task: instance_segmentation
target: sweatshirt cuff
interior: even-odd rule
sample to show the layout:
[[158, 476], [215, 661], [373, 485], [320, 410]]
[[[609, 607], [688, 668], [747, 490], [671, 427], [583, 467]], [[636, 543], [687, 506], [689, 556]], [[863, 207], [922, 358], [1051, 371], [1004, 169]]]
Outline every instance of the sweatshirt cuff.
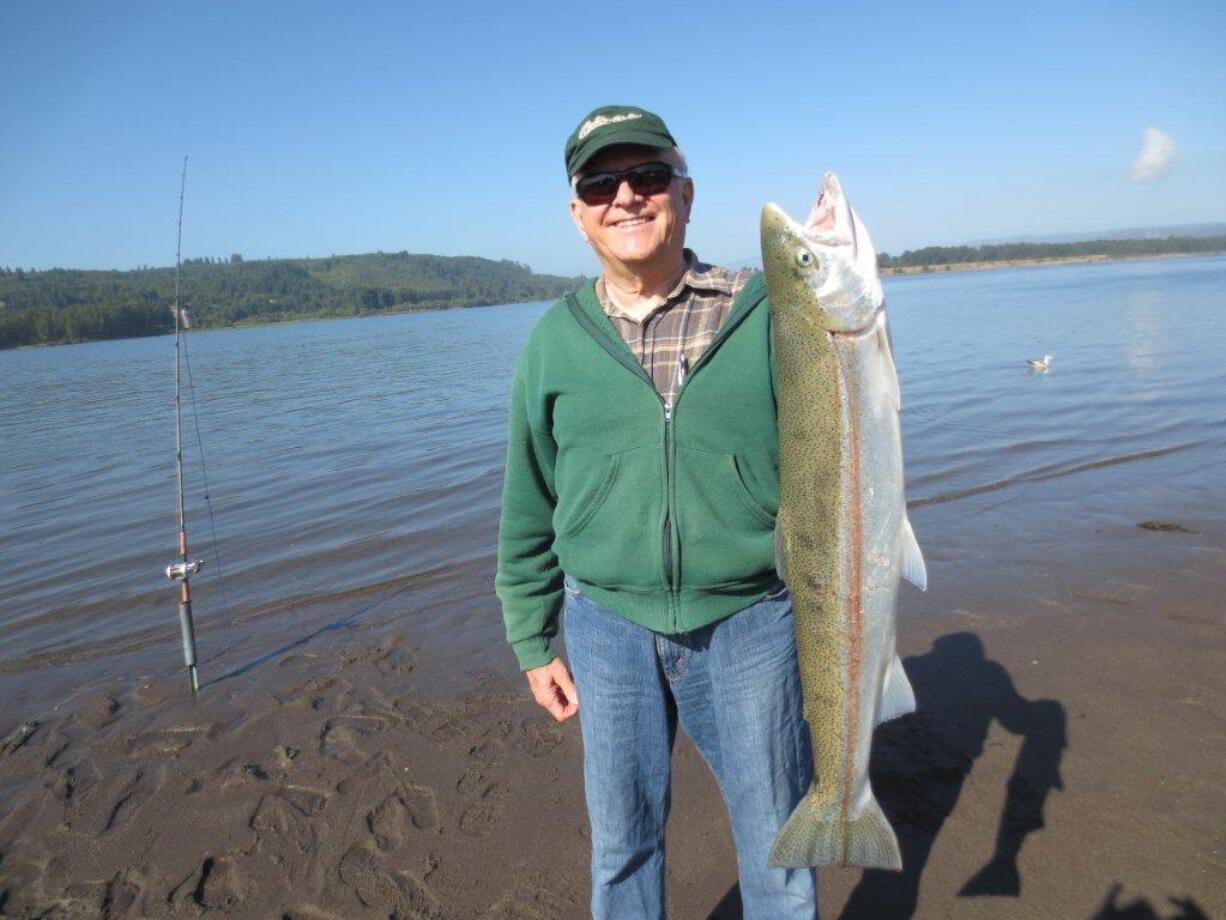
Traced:
[[558, 656], [551, 651], [549, 639], [541, 635], [526, 638], [512, 643], [512, 648], [518, 660], [521, 671], [525, 671], [544, 666]]

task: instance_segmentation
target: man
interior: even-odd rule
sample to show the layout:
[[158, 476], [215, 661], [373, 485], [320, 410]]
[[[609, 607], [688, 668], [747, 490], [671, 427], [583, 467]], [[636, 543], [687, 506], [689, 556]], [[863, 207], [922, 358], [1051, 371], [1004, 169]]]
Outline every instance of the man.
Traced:
[[[745, 917], [778, 919], [816, 916], [814, 872], [768, 868], [767, 855], [776, 834], [808, 786], [812, 767], [801, 705], [790, 599], [774, 570], [773, 525], [778, 503], [778, 451], [764, 279], [705, 265], [683, 246], [695, 190], [673, 137], [659, 116], [632, 106], [606, 106], [589, 113], [565, 144], [571, 218], [600, 261], [602, 276], [552, 306], [529, 336], [512, 387], [496, 585], [509, 637], [536, 701], [561, 722], [579, 713], [584, 746], [585, 788], [592, 834], [592, 914], [597, 918], [664, 918], [664, 828], [669, 806], [670, 756], [678, 720], [694, 741], [719, 782], [733, 825]], [[549, 647], [563, 608], [571, 672]]]

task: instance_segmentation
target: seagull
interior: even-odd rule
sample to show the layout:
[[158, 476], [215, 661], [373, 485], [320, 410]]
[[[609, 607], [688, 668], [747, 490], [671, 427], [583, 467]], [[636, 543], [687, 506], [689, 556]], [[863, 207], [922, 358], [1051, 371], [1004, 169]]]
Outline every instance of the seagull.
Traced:
[[1045, 355], [1042, 359], [1028, 359], [1027, 364], [1031, 370], [1045, 372], [1049, 370], [1051, 361], [1053, 356], [1049, 355]]

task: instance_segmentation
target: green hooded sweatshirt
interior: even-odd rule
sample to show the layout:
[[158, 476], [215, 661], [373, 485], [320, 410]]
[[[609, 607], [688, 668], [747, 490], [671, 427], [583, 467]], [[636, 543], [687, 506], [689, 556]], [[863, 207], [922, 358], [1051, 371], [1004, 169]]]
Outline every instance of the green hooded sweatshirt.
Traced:
[[592, 282], [550, 307], [531, 333], [513, 378], [495, 586], [503, 608], [507, 636], [523, 670], [543, 666], [556, 656], [550, 649], [562, 603], [564, 572], [596, 603], [658, 633], [678, 634], [706, 626], [756, 602], [775, 585], [773, 532], [779, 497], [777, 430], [765, 282], [761, 274], [752, 277], [737, 297], [712, 344], [690, 370], [672, 406], [668, 406], [599, 305]]

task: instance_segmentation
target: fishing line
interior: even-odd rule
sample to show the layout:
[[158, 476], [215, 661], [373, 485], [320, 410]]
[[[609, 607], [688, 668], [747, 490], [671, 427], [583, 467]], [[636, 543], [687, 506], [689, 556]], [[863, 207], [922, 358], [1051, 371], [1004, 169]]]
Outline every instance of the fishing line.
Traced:
[[283, 208], [270, 202], [267, 197], [249, 189], [244, 190], [228, 180], [220, 170], [207, 166], [197, 159], [193, 161], [194, 167], [207, 173], [218, 184], [225, 187], [237, 197], [239, 201], [246, 205], [257, 205], [259, 210], [273, 217], [282, 225], [297, 230], [303, 229], [303, 223], [291, 215]]

